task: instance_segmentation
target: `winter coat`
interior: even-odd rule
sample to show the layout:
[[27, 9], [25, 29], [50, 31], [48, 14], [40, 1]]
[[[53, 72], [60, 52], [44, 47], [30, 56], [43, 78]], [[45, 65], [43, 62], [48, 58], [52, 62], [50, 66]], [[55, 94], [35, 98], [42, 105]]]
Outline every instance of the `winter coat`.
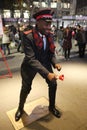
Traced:
[[71, 43], [72, 35], [72, 31], [70, 29], [67, 36], [67, 32], [65, 30], [64, 35], [63, 47], [64, 51], [66, 49], [71, 49], [72, 47], [72, 41]]

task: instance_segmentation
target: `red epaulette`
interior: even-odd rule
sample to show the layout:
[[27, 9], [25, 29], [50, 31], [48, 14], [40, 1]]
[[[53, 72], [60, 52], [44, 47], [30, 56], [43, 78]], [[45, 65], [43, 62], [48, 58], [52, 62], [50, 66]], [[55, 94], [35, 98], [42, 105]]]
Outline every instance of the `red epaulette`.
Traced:
[[32, 30], [27, 30], [29, 31], [25, 31], [24, 34], [26, 34], [26, 35], [32, 32]]

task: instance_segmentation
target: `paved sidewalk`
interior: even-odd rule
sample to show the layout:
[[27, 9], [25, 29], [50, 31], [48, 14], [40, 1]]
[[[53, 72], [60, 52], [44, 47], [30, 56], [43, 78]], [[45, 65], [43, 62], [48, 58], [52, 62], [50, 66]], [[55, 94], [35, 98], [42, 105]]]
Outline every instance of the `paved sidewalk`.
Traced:
[[[64, 81], [57, 80], [58, 82], [58, 84], [56, 96], [56, 105], [61, 112], [62, 114], [61, 118], [56, 118], [50, 114], [47, 116], [42, 118], [23, 128], [20, 130], [87, 130], [87, 85], [87, 61], [85, 64], [83, 59], [75, 58], [77, 59], [73, 58], [75, 59], [71, 59], [71, 61], [67, 61], [62, 60], [61, 65], [62, 65], [62, 69], [59, 73], [55, 68], [55, 73], [58, 74], [64, 74]], [[21, 77], [19, 71], [18, 71], [14, 73], [13, 72], [13, 77], [11, 78], [0, 79], [0, 124], [0, 130], [14, 130], [14, 128], [8, 117], [6, 113], [9, 111], [14, 109], [18, 107], [19, 95], [19, 94], [21, 87]], [[26, 101], [26, 103], [30, 103], [30, 102], [35, 100], [44, 96], [45, 97], [48, 99], [48, 87], [46, 83], [42, 77], [38, 74], [37, 74], [34, 79], [32, 84], [32, 88], [31, 92], [28, 97]], [[18, 58], [22, 56], [17, 56], [17, 59], [20, 59]], [[42, 104], [38, 104], [39, 107]], [[27, 112], [26, 109], [25, 107], [25, 112]], [[30, 108], [29, 106], [29, 110], [30, 112]]]
[[6, 72], [7, 71], [7, 67], [6, 64], [7, 64], [9, 68], [12, 72], [16, 71], [20, 69], [20, 66], [22, 62], [24, 55], [24, 53], [18, 52], [16, 52], [16, 49], [12, 49], [14, 50], [11, 50], [11, 54], [9, 55], [7, 55], [5, 56], [6, 62], [5, 64], [3, 57], [2, 59], [2, 56], [0, 52], [0, 73]]
[[[76, 50], [73, 50], [71, 54], [71, 58], [69, 61], [65, 61], [63, 55], [62, 57], [59, 53], [57, 57], [59, 62], [61, 62], [62, 68], [61, 72], [58, 72], [56, 69], [54, 70], [56, 74], [64, 74], [64, 80], [63, 82], [59, 80], [58, 81], [58, 87], [56, 97], [56, 104], [58, 108], [62, 113], [62, 115], [60, 119], [56, 118], [50, 114], [49, 116], [43, 118], [38, 120], [31, 124], [23, 128], [22, 130], [87, 130], [87, 82], [87, 50], [85, 58], [79, 58]], [[23, 59], [24, 55], [23, 53], [17, 53], [16, 50], [12, 50], [12, 54], [6, 57], [9, 66], [13, 74], [13, 77], [11, 78], [0, 79], [0, 126], [0, 130], [14, 130], [14, 128], [8, 117], [6, 113], [10, 110], [12, 110], [18, 106], [20, 88], [21, 84], [21, 77], [19, 71], [21, 63]], [[46, 83], [44, 81], [38, 73], [34, 80], [32, 86], [32, 90], [28, 98], [27, 99], [26, 103], [30, 103], [29, 102], [37, 99], [42, 97], [43, 96], [47, 98], [48, 100], [48, 87]], [[6, 69], [0, 54], [0, 74], [1, 76], [1, 71], [4, 71], [4, 74]], [[13, 72], [16, 71], [15, 73]]]

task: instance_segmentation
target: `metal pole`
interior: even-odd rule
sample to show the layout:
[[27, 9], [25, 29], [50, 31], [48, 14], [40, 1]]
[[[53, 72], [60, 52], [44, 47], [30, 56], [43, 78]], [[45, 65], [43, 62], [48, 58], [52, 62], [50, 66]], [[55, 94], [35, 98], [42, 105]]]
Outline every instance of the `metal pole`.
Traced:
[[76, 8], [77, 0], [72, 0], [70, 4], [70, 15], [75, 15], [76, 11]]
[[39, 0], [39, 8], [42, 8], [42, 0]]

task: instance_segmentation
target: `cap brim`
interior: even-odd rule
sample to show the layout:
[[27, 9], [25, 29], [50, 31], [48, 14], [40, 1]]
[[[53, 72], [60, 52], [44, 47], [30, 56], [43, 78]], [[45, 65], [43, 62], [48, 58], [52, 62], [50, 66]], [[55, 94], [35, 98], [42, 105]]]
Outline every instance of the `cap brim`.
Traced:
[[43, 21], [49, 22], [52, 22], [52, 20], [47, 19]]
[[48, 18], [43, 18], [38, 20], [42, 20], [46, 22], [52, 22], [52, 19]]

